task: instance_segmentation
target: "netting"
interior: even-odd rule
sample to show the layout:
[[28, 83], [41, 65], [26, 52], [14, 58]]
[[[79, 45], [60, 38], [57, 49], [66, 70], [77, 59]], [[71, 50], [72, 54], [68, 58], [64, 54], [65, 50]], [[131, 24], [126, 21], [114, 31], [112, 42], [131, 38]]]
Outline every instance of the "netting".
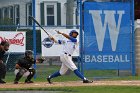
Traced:
[[[54, 37], [58, 39], [62, 39], [64, 38], [56, 34], [55, 30], [59, 30], [65, 33], [69, 33], [72, 29], [77, 29], [75, 30], [79, 31], [80, 24], [79, 13], [79, 1], [73, 0], [59, 0], [55, 1], [45, 0], [36, 0], [35, 7], [35, 11], [33, 11], [33, 0], [13, 0], [13, 2], [9, 0], [0, 0], [0, 32], [2, 33], [0, 36], [0, 40], [5, 39], [11, 39], [15, 40], [16, 39], [20, 40], [24, 37], [25, 42], [23, 48], [20, 48], [20, 41], [12, 44], [13, 45], [17, 47], [18, 46], [20, 52], [13, 52], [17, 50], [16, 48], [12, 48], [13, 53], [9, 51], [5, 56], [4, 58], [4, 62], [5, 62], [7, 66], [7, 70], [6, 81], [8, 81], [13, 82], [15, 75], [14, 76], [15, 65], [18, 59], [24, 57], [24, 54], [25, 50], [36, 50], [35, 54], [37, 58], [41, 56], [45, 57], [45, 59], [44, 63], [40, 64], [33, 65], [33, 66], [37, 71], [37, 73], [35, 77], [36, 81], [46, 81], [46, 77], [53, 73], [54, 72], [60, 69], [61, 62], [60, 61], [59, 55], [62, 49], [58, 46], [56, 45], [51, 45], [56, 47], [51, 49], [46, 48], [50, 46], [46, 42], [46, 38], [48, 37], [41, 28], [37, 25], [33, 26], [33, 22], [29, 16], [33, 16], [33, 13], [35, 13], [35, 17], [36, 19], [46, 31]], [[106, 70], [102, 71], [98, 70], [88, 70], [84, 71], [84, 73], [86, 77], [88, 77], [93, 78], [94, 76], [98, 77], [103, 76], [118, 76], [118, 70]], [[71, 72], [73, 71], [68, 70], [65, 76], [56, 79], [53, 81], [65, 81], [70, 80], [68, 81], [78, 80], [76, 76]], [[126, 2], [130, 2], [130, 0], [84, 0], [87, 2], [99, 2], [97, 1], [104, 2], [111, 2], [109, 1], [117, 2], [122, 1], [126, 3]], [[76, 54], [74, 55], [77, 55], [72, 58], [79, 69], [81, 65], [80, 62], [80, 57]], [[19, 33], [24, 33], [24, 36], [16, 38], [12, 37], [17, 34]], [[3, 33], [7, 32], [5, 33], [11, 32], [9, 33], [14, 35], [8, 36], [3, 36]], [[36, 32], [36, 37], [33, 37], [35, 32]], [[79, 49], [77, 49], [76, 53], [79, 53]], [[34, 40], [35, 38], [36, 42], [34, 44]], [[35, 31], [33, 31], [33, 30], [35, 26]], [[129, 74], [130, 76], [130, 72], [126, 72]], [[35, 47], [36, 45], [36, 49], [34, 49]], [[87, 11], [82, 11], [85, 12]], [[16, 33], [11, 33], [14, 32]]]
[[[47, 2], [48, 0], [41, 1], [36, 2], [36, 11], [33, 11], [33, 4], [35, 3], [31, 2], [34, 0], [24, 0], [26, 1], [21, 0], [17, 0], [12, 2], [7, 0], [8, 1], [0, 1], [0, 22], [1, 40], [7, 40], [12, 41], [9, 43], [13, 42], [10, 47], [11, 50], [5, 54], [4, 61], [7, 67], [7, 71], [6, 80], [7, 81], [13, 82], [15, 77], [14, 73], [15, 67], [17, 60], [25, 56], [24, 55], [25, 50], [35, 50], [36, 52], [36, 58], [41, 57], [39, 56], [43, 56], [47, 59], [42, 64], [38, 64], [31, 66], [37, 70], [37, 75], [33, 78], [35, 78], [40, 81], [46, 81], [46, 77], [55, 71], [59, 70], [61, 64], [58, 52], [56, 55], [54, 50], [52, 49], [51, 48], [52, 52], [51, 52], [47, 50], [42, 50], [43, 47], [46, 48], [45, 45], [47, 46], [46, 42], [44, 45], [43, 40], [45, 43], [45, 38], [48, 35], [44, 33], [38, 25], [34, 26], [36, 27], [35, 33], [36, 31], [36, 35], [34, 38], [33, 25], [33, 20], [28, 16], [33, 16], [33, 12], [36, 14], [36, 19], [43, 27], [47, 31], [54, 37], [57, 37], [57, 39], [61, 39], [62, 37], [57, 35], [55, 31], [53, 30], [60, 30], [67, 33], [72, 29], [76, 29], [80, 27], [77, 26], [78, 22], [78, 17], [76, 17], [76, 11], [75, 13], [76, 6], [72, 7], [73, 8], [69, 7], [66, 6], [70, 5], [65, 2], [62, 1], [58, 2]], [[66, 8], [71, 11], [70, 13], [66, 12]], [[77, 65], [77, 57], [74, 58], [74, 59]], [[16, 35], [19, 33], [25, 34], [23, 36], [21, 35]], [[24, 44], [21, 48], [20, 44], [22, 43]], [[23, 37], [25, 42], [20, 41], [21, 39], [22, 41]], [[76, 2], [72, 1], [74, 2], [69, 2], [75, 4], [76, 4]], [[43, 51], [48, 54], [42, 54]], [[34, 39], [36, 39], [36, 42], [34, 43]], [[7, 33], [4, 36], [3, 33]], [[34, 49], [34, 46], [36, 46], [36, 49]], [[43, 37], [42, 39], [42, 35], [44, 35]], [[53, 55], [50, 54], [53, 53]], [[68, 17], [65, 16], [67, 15]], [[68, 19], [67, 21], [65, 20]], [[57, 52], [58, 48], [56, 51]]]

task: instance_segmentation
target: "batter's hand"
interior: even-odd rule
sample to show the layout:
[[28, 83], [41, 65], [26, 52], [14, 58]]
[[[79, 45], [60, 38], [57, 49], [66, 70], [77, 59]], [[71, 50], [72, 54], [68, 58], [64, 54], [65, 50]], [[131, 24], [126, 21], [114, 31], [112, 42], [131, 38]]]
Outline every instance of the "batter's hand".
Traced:
[[52, 37], [49, 39], [53, 40], [56, 44], [58, 42]]
[[54, 41], [55, 40], [52, 36], [50, 39]]

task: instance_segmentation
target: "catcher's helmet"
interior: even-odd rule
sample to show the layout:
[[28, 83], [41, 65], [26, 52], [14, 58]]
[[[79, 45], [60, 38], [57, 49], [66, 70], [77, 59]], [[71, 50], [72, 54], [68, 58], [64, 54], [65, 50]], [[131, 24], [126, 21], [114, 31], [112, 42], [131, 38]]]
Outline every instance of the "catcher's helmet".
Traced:
[[26, 50], [25, 53], [25, 57], [29, 57], [29, 55], [33, 55], [33, 51], [31, 50]]
[[72, 30], [69, 34], [69, 36], [72, 36], [73, 33], [77, 33], [78, 36], [78, 32], [76, 30]]

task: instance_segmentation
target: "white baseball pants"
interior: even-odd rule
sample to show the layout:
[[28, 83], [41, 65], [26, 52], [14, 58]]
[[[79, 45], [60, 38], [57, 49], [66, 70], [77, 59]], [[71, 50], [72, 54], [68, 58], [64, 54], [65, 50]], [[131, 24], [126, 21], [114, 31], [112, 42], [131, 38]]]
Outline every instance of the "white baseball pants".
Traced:
[[62, 63], [60, 70], [60, 74], [63, 75], [66, 73], [68, 69], [71, 69], [73, 71], [77, 69], [77, 68], [73, 61], [72, 60], [72, 56], [70, 56], [67, 54], [61, 54], [60, 57], [60, 59]]

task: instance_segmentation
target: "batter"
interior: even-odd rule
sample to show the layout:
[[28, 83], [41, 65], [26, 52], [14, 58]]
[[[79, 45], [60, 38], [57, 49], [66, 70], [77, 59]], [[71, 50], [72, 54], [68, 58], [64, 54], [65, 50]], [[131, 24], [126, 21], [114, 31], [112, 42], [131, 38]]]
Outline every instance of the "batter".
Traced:
[[72, 60], [72, 55], [74, 52], [76, 48], [77, 40], [78, 32], [76, 30], [72, 30], [69, 34], [70, 35], [64, 34], [66, 33], [62, 33], [58, 31], [57, 32], [57, 33], [62, 35], [69, 40], [63, 41], [65, 40], [58, 40], [58, 41], [56, 40], [52, 37], [51, 39], [56, 43], [62, 44], [63, 46], [63, 50], [61, 56], [60, 54], [60, 59], [62, 63], [60, 70], [51, 75], [47, 78], [47, 80], [50, 84], [52, 83], [51, 80], [52, 78], [57, 77], [63, 75], [67, 72], [68, 69], [71, 69], [75, 74], [76, 75], [83, 80], [83, 83], [91, 83], [94, 81], [91, 81], [84, 77], [78, 70], [76, 66]]

